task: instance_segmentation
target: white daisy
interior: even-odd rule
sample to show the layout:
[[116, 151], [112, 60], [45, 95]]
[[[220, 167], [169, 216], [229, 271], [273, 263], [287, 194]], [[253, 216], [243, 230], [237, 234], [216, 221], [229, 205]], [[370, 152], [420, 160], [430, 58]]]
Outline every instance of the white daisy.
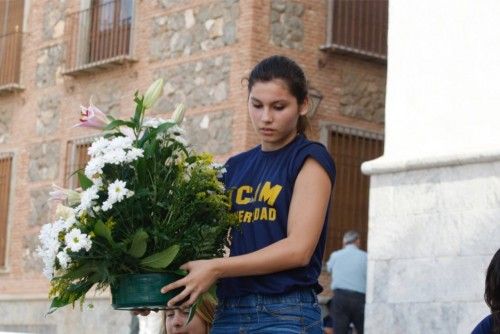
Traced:
[[80, 251], [82, 249], [90, 250], [91, 246], [91, 242], [90, 238], [87, 234], [83, 233], [78, 229], [77, 228], [73, 228], [70, 232], [65, 235], [65, 241], [66, 245], [71, 251], [76, 252]]
[[68, 266], [71, 261], [71, 259], [69, 255], [64, 251], [62, 251], [57, 254], [57, 258], [61, 267], [66, 270]]
[[92, 143], [92, 144], [88, 149], [88, 153], [91, 157], [95, 157], [103, 154], [102, 152], [106, 149], [109, 144], [109, 140], [105, 138], [101, 137]]
[[94, 185], [82, 192], [81, 201], [80, 205], [75, 209], [75, 211], [80, 212], [87, 210], [93, 206], [95, 200], [99, 198], [98, 193], [98, 187]]
[[133, 196], [134, 192], [126, 188], [126, 181], [116, 180], [108, 186], [108, 199], [103, 203], [102, 208], [103, 211], [107, 211], [111, 209], [114, 203], [121, 202], [124, 198], [128, 198]]

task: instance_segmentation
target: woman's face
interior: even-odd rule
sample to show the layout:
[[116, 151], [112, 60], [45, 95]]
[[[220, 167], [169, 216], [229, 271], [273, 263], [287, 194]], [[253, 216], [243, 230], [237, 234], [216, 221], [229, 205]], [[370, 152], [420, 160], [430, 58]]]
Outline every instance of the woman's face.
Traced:
[[297, 133], [297, 123], [300, 115], [305, 115], [307, 111], [306, 103], [299, 107], [296, 97], [291, 94], [285, 82], [278, 79], [266, 82], [256, 82], [253, 86], [249, 94], [248, 107], [249, 112], [254, 128], [260, 137], [263, 151], [271, 151], [276, 150], [284, 146], [293, 140]]
[[189, 310], [183, 311], [179, 309], [166, 310], [166, 320], [165, 327], [166, 325], [167, 334], [204, 334], [208, 332], [206, 323], [196, 314], [190, 322], [186, 325], [189, 313]]

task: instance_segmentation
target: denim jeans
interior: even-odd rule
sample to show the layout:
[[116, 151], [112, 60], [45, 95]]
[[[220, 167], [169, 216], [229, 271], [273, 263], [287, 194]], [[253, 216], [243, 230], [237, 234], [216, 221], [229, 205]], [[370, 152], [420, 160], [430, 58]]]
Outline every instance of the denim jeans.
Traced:
[[214, 325], [211, 331], [212, 334], [253, 333], [305, 333], [322, 334], [321, 319], [321, 313], [316, 294], [312, 289], [300, 289], [288, 293], [276, 295], [268, 295], [254, 294], [238, 297], [220, 299], [215, 315]]

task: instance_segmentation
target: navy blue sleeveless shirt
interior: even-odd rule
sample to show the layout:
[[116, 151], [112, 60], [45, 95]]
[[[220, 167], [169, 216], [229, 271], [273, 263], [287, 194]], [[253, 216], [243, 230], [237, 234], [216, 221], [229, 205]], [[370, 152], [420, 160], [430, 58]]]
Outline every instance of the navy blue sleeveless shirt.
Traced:
[[[231, 231], [232, 240], [230, 250], [230, 256], [243, 255], [260, 249], [287, 237], [288, 215], [295, 181], [306, 159], [313, 158], [322, 166], [330, 177], [333, 187], [335, 180], [335, 166], [333, 160], [324, 146], [316, 142], [309, 141], [303, 135], [298, 135], [292, 142], [275, 151], [262, 151], [259, 146], [230, 158], [226, 164], [227, 171], [223, 178], [226, 188], [231, 189], [232, 210], [237, 213], [241, 224], [240, 228], [236, 228]], [[322, 266], [322, 260], [325, 243], [327, 224], [327, 213], [319, 241], [308, 265], [301, 267], [264, 275], [246, 276], [221, 279], [218, 284], [217, 293], [220, 298], [246, 295], [251, 293], [268, 294], [276, 294], [285, 293], [297, 288], [306, 287], [312, 287], [319, 293], [322, 289], [317, 280]]]

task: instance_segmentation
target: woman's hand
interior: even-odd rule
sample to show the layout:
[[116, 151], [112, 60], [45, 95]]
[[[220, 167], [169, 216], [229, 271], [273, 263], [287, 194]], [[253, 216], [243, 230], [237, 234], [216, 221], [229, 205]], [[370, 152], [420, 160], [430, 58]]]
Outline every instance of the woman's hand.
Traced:
[[216, 281], [219, 277], [219, 271], [217, 268], [218, 261], [223, 259], [214, 259], [210, 260], [200, 260], [187, 262], [179, 268], [188, 271], [188, 275], [179, 280], [165, 286], [161, 290], [162, 294], [180, 287], [185, 287], [180, 293], [169, 301], [167, 306], [172, 307], [187, 308], [193, 305], [198, 297], [209, 289]]

